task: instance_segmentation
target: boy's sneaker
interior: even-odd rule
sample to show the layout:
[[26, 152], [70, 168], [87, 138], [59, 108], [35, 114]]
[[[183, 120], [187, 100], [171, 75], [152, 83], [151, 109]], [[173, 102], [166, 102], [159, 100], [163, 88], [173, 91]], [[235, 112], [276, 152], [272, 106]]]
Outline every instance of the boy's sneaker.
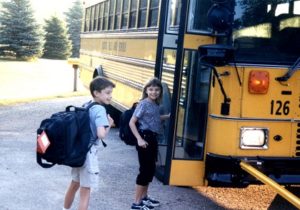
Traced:
[[133, 203], [131, 207], [131, 210], [151, 210], [155, 208], [153, 206], [149, 206], [142, 203], [144, 202], [139, 203], [141, 204], [137, 204]]
[[148, 196], [142, 199], [142, 203], [148, 206], [156, 207], [160, 205], [160, 202], [151, 198]]

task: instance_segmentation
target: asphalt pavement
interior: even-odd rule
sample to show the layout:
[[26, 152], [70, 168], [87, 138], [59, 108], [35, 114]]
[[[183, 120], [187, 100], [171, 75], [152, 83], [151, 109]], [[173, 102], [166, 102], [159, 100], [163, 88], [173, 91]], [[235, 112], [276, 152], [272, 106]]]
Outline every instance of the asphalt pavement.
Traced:
[[[65, 191], [71, 179], [69, 167], [57, 165], [49, 169], [41, 168], [36, 162], [36, 130], [43, 119], [58, 111], [62, 111], [68, 105], [75, 105], [80, 106], [91, 98], [88, 96], [60, 98], [67, 93], [72, 93], [74, 88], [74, 71], [66, 61], [40, 59], [35, 62], [5, 61], [0, 61], [0, 104], [9, 104], [0, 108], [0, 210], [58, 210], [62, 209]], [[118, 210], [129, 209], [134, 198], [135, 180], [138, 169], [137, 154], [134, 147], [126, 145], [118, 138], [118, 129], [112, 129], [106, 140], [108, 146], [99, 151], [100, 177], [99, 190], [92, 192], [89, 210]], [[160, 200], [162, 204], [158, 209], [166, 210], [223, 209], [216, 204], [193, 189], [164, 185], [155, 178], [149, 189], [150, 195]], [[77, 87], [79, 91], [85, 91], [79, 81]], [[77, 209], [78, 199], [78, 194], [72, 209]], [[44, 99], [49, 97], [54, 99]]]
[[[0, 61], [0, 185], [0, 210], [62, 210], [64, 195], [71, 179], [69, 167], [57, 165], [49, 169], [41, 168], [36, 162], [36, 131], [42, 119], [48, 117], [53, 113], [64, 110], [67, 105], [75, 105], [79, 106], [90, 99], [90, 96], [70, 97], [72, 95], [90, 95], [78, 81], [77, 88], [79, 92], [74, 92], [74, 71], [66, 61], [41, 59], [36, 62]], [[129, 210], [134, 198], [135, 180], [138, 169], [137, 154], [134, 147], [126, 145], [118, 138], [118, 129], [111, 130], [106, 140], [108, 147], [100, 150], [99, 155], [100, 179], [99, 190], [92, 192], [89, 210]], [[164, 185], [155, 178], [149, 189], [150, 195], [161, 201], [161, 206], [155, 209], [162, 210], [241, 209], [262, 209], [258, 203], [262, 198], [254, 199], [260, 195], [265, 198], [263, 194], [269, 192], [258, 188], [245, 189], [247, 192], [245, 196], [241, 196], [241, 191], [222, 189], [221, 193], [216, 189], [209, 188], [197, 189]], [[290, 205], [283, 204], [282, 199], [274, 199], [268, 209], [293, 209]], [[255, 200], [253, 206], [245, 201], [251, 198]], [[78, 194], [72, 209], [75, 210], [78, 203]], [[228, 207], [222, 207], [213, 201]], [[267, 202], [262, 206], [269, 206]]]
[[[90, 99], [88, 96], [81, 97], [61, 98], [28, 103], [19, 104], [8, 106], [0, 106], [0, 199], [0, 210], [62, 210], [64, 195], [67, 187], [70, 181], [70, 168], [66, 166], [61, 166], [57, 165], [49, 169], [41, 168], [36, 162], [36, 131], [42, 119], [49, 117], [53, 112], [61, 111], [68, 105], [80, 105]], [[137, 154], [134, 147], [126, 145], [118, 138], [118, 129], [112, 129], [106, 140], [108, 146], [99, 151], [100, 177], [99, 190], [91, 192], [90, 210], [118, 210], [129, 209], [134, 197], [135, 184], [135, 180], [138, 168]], [[156, 208], [162, 210], [187, 210], [210, 209], [224, 209], [192, 188], [177, 187], [164, 185], [155, 178], [149, 189], [151, 197], [158, 198], [161, 202], [161, 206]], [[78, 194], [73, 207], [74, 210], [78, 202]]]

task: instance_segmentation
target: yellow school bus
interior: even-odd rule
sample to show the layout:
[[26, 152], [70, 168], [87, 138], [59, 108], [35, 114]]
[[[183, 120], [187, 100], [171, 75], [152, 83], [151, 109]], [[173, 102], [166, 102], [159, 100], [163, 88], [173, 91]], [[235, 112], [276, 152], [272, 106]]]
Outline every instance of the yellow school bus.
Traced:
[[[80, 65], [82, 82], [87, 85], [95, 75], [103, 75], [116, 83], [113, 98], [113, 107], [122, 112], [140, 99], [143, 83], [153, 76], [160, 78], [164, 85], [164, 94], [161, 112], [171, 112], [171, 117], [164, 125], [159, 140], [159, 155], [157, 165], [157, 177], [165, 184], [184, 186], [231, 186], [242, 187], [251, 184], [258, 184], [271, 180], [283, 185], [300, 184], [300, 75], [299, 71], [300, 61], [300, 0], [187, 0], [98, 0], [90, 3], [86, 1], [85, 16], [81, 38]], [[255, 175], [255, 171], [263, 173], [267, 177], [263, 180]]]

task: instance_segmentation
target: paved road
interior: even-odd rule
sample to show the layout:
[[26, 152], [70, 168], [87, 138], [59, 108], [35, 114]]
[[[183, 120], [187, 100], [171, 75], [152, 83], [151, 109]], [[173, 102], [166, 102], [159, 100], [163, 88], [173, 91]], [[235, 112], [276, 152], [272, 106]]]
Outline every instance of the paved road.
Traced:
[[[61, 209], [63, 202], [63, 197], [70, 180], [70, 171], [68, 167], [62, 166], [55, 166], [49, 169], [43, 169], [37, 164], [35, 159], [36, 129], [43, 118], [48, 117], [51, 113], [62, 110], [69, 104], [80, 105], [89, 99], [89, 97], [80, 97], [59, 99], [0, 107], [0, 184], [0, 210], [52, 210]], [[126, 145], [118, 138], [116, 129], [113, 128], [106, 141], [109, 147], [103, 148], [99, 154], [101, 173], [100, 190], [93, 192], [92, 194], [90, 210], [121, 210], [129, 208], [134, 196], [134, 190], [135, 176], [138, 169], [136, 153], [134, 148]], [[224, 209], [191, 188], [176, 187], [163, 185], [155, 179], [150, 189], [151, 195], [161, 200], [162, 206], [156, 209], [167, 210], [187, 210], [210, 209]]]
[[[37, 165], [35, 158], [35, 152], [36, 130], [41, 120], [49, 116], [54, 112], [63, 110], [66, 105], [80, 105], [90, 97], [81, 97], [58, 99], [7, 106], [0, 106], [0, 210], [60, 210], [62, 206], [64, 193], [69, 183], [70, 177], [70, 169], [63, 166], [56, 166], [50, 169], [44, 169]], [[157, 209], [164, 210], [226, 209], [211, 201], [213, 200], [229, 209], [295, 209], [277, 195], [273, 200], [273, 195], [268, 188], [260, 187], [255, 187], [244, 189], [197, 188], [198, 192], [191, 188], [182, 188], [163, 185], [155, 179], [150, 189], [151, 194], [162, 201], [162, 206]], [[73, 70], [67, 62], [42, 59], [35, 63], [18, 62], [10, 62], [0, 61], [0, 103], [6, 100], [21, 101], [17, 99], [39, 98], [73, 92]], [[138, 168], [135, 148], [123, 144], [119, 139], [116, 128], [112, 130], [107, 139], [108, 148], [101, 150], [99, 156], [100, 160], [101, 176], [100, 190], [93, 192], [90, 210], [118, 210], [129, 209], [134, 196], [134, 186], [135, 178]], [[81, 85], [77, 88], [82, 90]]]

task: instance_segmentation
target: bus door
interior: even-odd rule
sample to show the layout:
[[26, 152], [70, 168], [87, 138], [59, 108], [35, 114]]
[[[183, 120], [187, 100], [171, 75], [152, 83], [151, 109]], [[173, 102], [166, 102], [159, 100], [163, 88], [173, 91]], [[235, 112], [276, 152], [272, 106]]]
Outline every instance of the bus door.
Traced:
[[[181, 0], [170, 0], [168, 1], [161, 1], [160, 14], [159, 36], [158, 40], [155, 77], [156, 76], [161, 79], [163, 86], [163, 96], [161, 110], [161, 114], [166, 114], [170, 113], [171, 109], [171, 100], [173, 92], [173, 88], [176, 58], [177, 46], [179, 23], [181, 8]], [[168, 182], [169, 171], [168, 167], [169, 165], [167, 159], [167, 151], [170, 146], [168, 142], [169, 127], [169, 123], [172, 119], [164, 120], [163, 124], [162, 133], [159, 137], [159, 146], [157, 166], [156, 173], [156, 177], [167, 185]]]
[[184, 61], [182, 69], [181, 79], [179, 85], [179, 103], [177, 108], [176, 131], [174, 138], [175, 140], [174, 149], [172, 157], [170, 176], [169, 184], [174, 185], [185, 185], [189, 186], [204, 185], [204, 164], [203, 160], [204, 156], [204, 150], [206, 131], [206, 127], [208, 108], [208, 100], [211, 70], [198, 64], [198, 56], [197, 51], [191, 50], [184, 50]]
[[204, 66], [199, 62], [197, 50], [199, 46], [209, 44], [215, 43], [215, 39], [208, 33], [196, 33], [201, 29], [207, 29], [207, 11], [212, 7], [212, 1], [205, 1], [192, 0], [188, 1], [182, 1], [181, 5], [182, 9], [181, 12], [186, 14], [181, 16], [179, 27], [178, 40], [174, 78], [172, 108], [172, 122], [169, 129], [174, 130], [174, 132], [169, 132], [172, 136], [167, 137], [173, 141], [169, 141], [167, 156], [167, 162], [169, 165], [169, 175], [168, 184], [180, 186], [188, 186], [205, 185], [204, 173], [205, 167], [204, 159], [208, 109], [208, 104], [211, 73], [211, 69]]

